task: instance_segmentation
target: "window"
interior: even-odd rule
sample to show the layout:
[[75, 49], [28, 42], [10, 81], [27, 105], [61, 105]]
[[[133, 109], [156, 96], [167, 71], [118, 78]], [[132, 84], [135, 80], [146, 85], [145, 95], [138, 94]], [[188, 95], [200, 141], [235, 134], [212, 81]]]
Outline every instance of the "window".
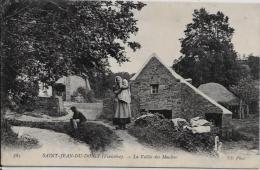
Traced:
[[151, 87], [151, 94], [158, 94], [159, 84], [152, 84]]

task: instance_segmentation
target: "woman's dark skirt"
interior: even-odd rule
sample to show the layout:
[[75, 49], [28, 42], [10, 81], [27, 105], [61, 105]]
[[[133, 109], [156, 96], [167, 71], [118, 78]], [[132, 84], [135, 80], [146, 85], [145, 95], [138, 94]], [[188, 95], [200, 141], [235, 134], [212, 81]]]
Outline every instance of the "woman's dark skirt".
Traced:
[[130, 119], [131, 118], [113, 118], [113, 124], [116, 125], [122, 125], [127, 124], [131, 122]]

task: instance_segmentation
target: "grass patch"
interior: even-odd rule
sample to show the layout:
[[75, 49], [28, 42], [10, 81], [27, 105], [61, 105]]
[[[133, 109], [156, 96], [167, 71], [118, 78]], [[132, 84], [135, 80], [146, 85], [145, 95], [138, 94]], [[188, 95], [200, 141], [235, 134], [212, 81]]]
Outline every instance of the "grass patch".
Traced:
[[258, 114], [257, 116], [244, 119], [232, 119], [232, 134], [230, 138], [231, 139], [224, 139], [227, 141], [223, 141], [226, 143], [235, 142], [239, 144], [240, 143], [244, 145], [246, 142], [247, 144], [247, 146], [245, 146], [249, 149], [259, 149], [259, 119]]
[[67, 134], [76, 139], [82, 141], [86, 143], [90, 146], [90, 150], [93, 152], [101, 151], [101, 152], [114, 145], [119, 143], [118, 138], [118, 136], [110, 129], [104, 125], [92, 122], [87, 122], [85, 123], [80, 127], [79, 134], [75, 135], [73, 132], [69, 122], [41, 122], [21, 121], [13, 119], [9, 119], [8, 121], [11, 125], [18, 126], [25, 126], [29, 127], [45, 129], [52, 130], [58, 132]]

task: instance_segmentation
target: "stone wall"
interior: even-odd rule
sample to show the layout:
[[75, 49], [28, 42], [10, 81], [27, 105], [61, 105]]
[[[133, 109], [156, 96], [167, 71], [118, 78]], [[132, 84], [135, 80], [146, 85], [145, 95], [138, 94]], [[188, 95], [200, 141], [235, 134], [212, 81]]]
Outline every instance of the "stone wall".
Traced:
[[137, 117], [141, 116], [140, 105], [140, 97], [137, 95], [131, 95], [131, 114], [133, 118], [137, 118]]
[[68, 107], [68, 111], [71, 112], [70, 108], [73, 106], [77, 108], [87, 119], [88, 120], [97, 120], [100, 116], [102, 114], [103, 106], [103, 102], [101, 101], [93, 103], [85, 103], [69, 102], [65, 102], [65, 105], [67, 109]]
[[[172, 110], [173, 115], [174, 114], [180, 111], [180, 95], [179, 91], [181, 86], [177, 79], [174, 78], [170, 72], [159, 60], [155, 58], [152, 58], [139, 75], [134, 81], [130, 82], [132, 98], [133, 102], [132, 103], [133, 108], [132, 111], [133, 115], [138, 114], [138, 108], [139, 112], [145, 110], [147, 111], [152, 110]], [[151, 84], [159, 84], [159, 90], [158, 94], [151, 94]], [[139, 104], [139, 109], [138, 106], [138, 102]]]
[[34, 108], [37, 110], [41, 110], [44, 113], [51, 116], [60, 116], [64, 115], [63, 104], [63, 102], [61, 98], [53, 97], [39, 97], [38, 100], [37, 100]]
[[111, 98], [107, 98], [103, 100], [103, 107], [102, 114], [98, 117], [101, 119], [103, 119], [112, 120], [114, 115], [115, 110], [115, 106], [114, 99], [112, 96]]
[[205, 118], [205, 113], [220, 114], [222, 114], [222, 109], [221, 109], [199, 94], [193, 89], [184, 83], [181, 83], [181, 89], [180, 93], [181, 107], [180, 112], [174, 116], [179, 117], [180, 117], [188, 119], [198, 116]]

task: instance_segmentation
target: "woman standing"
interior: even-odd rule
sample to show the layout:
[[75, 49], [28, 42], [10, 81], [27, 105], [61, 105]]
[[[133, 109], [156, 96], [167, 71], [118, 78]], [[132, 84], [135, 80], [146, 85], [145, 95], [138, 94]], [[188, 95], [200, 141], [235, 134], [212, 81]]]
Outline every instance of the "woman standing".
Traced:
[[116, 76], [115, 81], [115, 85], [113, 86], [113, 90], [115, 94], [115, 98], [116, 106], [115, 113], [113, 121], [114, 126], [115, 125], [117, 125], [116, 129], [126, 129], [126, 124], [130, 123], [131, 112], [130, 108], [131, 96], [129, 87], [128, 82], [126, 79], [122, 80], [123, 79], [119, 76]]

